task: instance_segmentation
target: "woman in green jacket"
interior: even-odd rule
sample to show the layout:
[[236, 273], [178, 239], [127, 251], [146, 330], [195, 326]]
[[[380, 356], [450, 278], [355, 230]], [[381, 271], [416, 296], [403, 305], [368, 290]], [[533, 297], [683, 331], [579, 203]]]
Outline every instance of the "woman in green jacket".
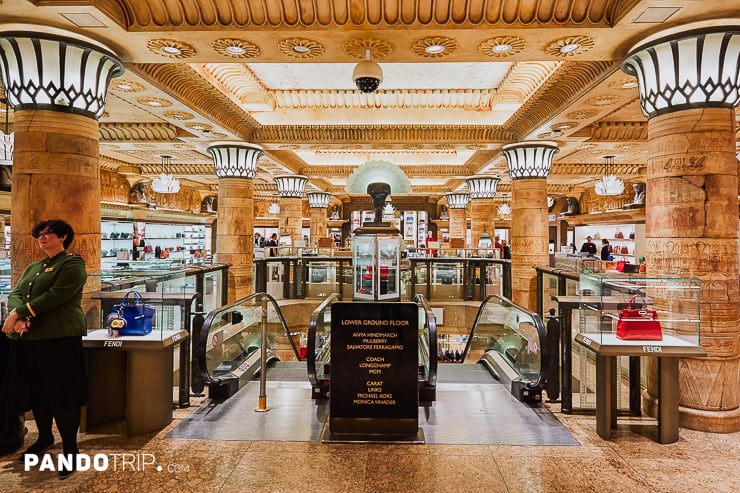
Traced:
[[[62, 439], [63, 452], [74, 459], [78, 452], [77, 437], [80, 421], [80, 409], [87, 401], [87, 378], [81, 337], [86, 334], [85, 318], [81, 305], [82, 295], [87, 276], [84, 260], [78, 255], [68, 254], [67, 249], [75, 237], [71, 226], [63, 220], [46, 220], [34, 226], [32, 234], [47, 257], [29, 265], [23, 273], [8, 297], [9, 314], [2, 328], [9, 338], [15, 339], [14, 392], [15, 405], [18, 411], [32, 410], [39, 434], [37, 440], [19, 457], [22, 463], [27, 454], [40, 455], [53, 446], [52, 420], [55, 421]], [[75, 472], [73, 468], [59, 470], [59, 476], [63, 479]]]

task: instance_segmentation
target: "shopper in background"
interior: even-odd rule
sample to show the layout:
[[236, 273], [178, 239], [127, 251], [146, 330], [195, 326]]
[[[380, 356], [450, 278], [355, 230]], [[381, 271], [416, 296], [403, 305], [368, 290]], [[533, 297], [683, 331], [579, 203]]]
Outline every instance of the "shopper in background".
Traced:
[[269, 256], [277, 256], [278, 237], [277, 233], [273, 233], [270, 238], [265, 244], [266, 247], [270, 247], [269, 250]]
[[81, 256], [69, 254], [67, 249], [74, 239], [74, 230], [63, 220], [55, 219], [40, 222], [33, 227], [32, 234], [47, 257], [28, 265], [8, 297], [9, 314], [1, 330], [11, 339], [13, 388], [11, 393], [12, 405], [20, 412], [32, 410], [38, 431], [38, 438], [18, 459], [23, 463], [28, 455], [40, 455], [53, 446], [52, 421], [55, 421], [62, 439], [63, 451], [72, 467], [63, 466], [57, 472], [62, 480], [75, 472], [76, 453], [78, 455], [77, 436], [80, 423], [81, 407], [87, 403], [87, 378], [81, 337], [86, 334], [85, 316], [81, 306], [82, 295], [87, 276], [85, 263]]
[[503, 253], [503, 257], [501, 258], [507, 259], [511, 259], [511, 249], [507, 242], [507, 240], [503, 239], [505, 240], [501, 240], [502, 249]]
[[585, 253], [589, 255], [594, 255], [597, 253], [597, 249], [596, 245], [592, 242], [592, 238], [591, 236], [587, 236], [586, 240], [581, 247], [580, 251], [581, 253]]
[[608, 240], [606, 239], [602, 239], [602, 246], [601, 250], [600, 255], [601, 260], [607, 261], [610, 260], [611, 255], [610, 254], [610, 245]]

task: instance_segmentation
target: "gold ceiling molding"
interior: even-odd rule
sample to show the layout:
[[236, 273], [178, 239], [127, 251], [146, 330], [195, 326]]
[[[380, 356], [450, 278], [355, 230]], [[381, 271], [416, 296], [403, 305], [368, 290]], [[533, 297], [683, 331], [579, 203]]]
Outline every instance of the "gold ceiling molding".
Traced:
[[203, 77], [219, 86], [223, 87], [227, 92], [235, 96], [240, 104], [244, 104], [248, 111], [273, 111], [276, 104], [265, 86], [249, 68], [246, 64], [238, 63], [208, 63], [194, 65], [194, 69], [200, 73]]
[[202, 115], [208, 117], [214, 122], [235, 133], [238, 138], [250, 141], [256, 127], [260, 124], [201, 76], [191, 67], [186, 64], [132, 64], [126, 67], [151, 83], [167, 89], [168, 93], [190, 107], [198, 109]]
[[609, 172], [621, 176], [630, 176], [637, 175], [640, 168], [644, 167], [644, 164], [614, 164], [610, 172], [607, 167], [603, 162], [585, 163], [560, 163], [553, 163], [551, 167], [551, 175], [559, 175], [582, 176], [589, 175], [598, 176], [602, 176]]
[[[472, 174], [470, 168], [466, 166], [438, 165], [399, 165], [398, 167], [409, 177], [430, 177], [461, 176], [468, 176]], [[299, 170], [300, 174], [308, 176], [318, 175], [340, 177], [347, 177], [362, 165], [322, 165], [320, 166], [306, 166]]]
[[192, 120], [194, 117], [194, 115], [190, 113], [183, 111], [175, 110], [173, 111], [165, 111], [163, 114], [165, 118], [183, 121], [188, 120]]
[[[427, 155], [456, 156], [458, 153], [454, 147], [414, 145], [403, 145], [399, 148], [365, 149], [361, 152], [370, 155], [376, 154], [389, 155], [407, 155], [410, 149], [421, 151], [422, 154]], [[343, 155], [354, 156], [358, 154], [357, 150], [362, 148], [362, 146], [351, 146], [335, 148], [327, 148], [323, 145], [313, 145], [308, 147], [315, 152], [313, 153], [318, 156], [332, 156]], [[281, 146], [281, 149], [286, 149], [290, 147], [294, 150], [300, 149], [302, 146]]]
[[426, 58], [441, 58], [449, 55], [457, 51], [459, 44], [456, 40], [448, 37], [435, 36], [433, 37], [428, 37], [416, 40], [412, 43], [411, 50], [417, 55]]
[[495, 98], [495, 103], [524, 103], [562, 66], [563, 62], [519, 62], [513, 64], [497, 88], [497, 92]]
[[172, 102], [162, 98], [152, 97], [141, 97], [136, 99], [137, 103], [148, 108], [161, 108], [168, 107], [172, 106]]
[[566, 27], [610, 27], [636, 4], [639, 0], [581, 0], [576, 7], [559, 8], [560, 2], [523, 2], [519, 0], [481, 0], [469, 2], [459, 2], [452, 0], [440, 0], [432, 3], [415, 0], [397, 0], [390, 9], [384, 0], [358, 0], [354, 1], [314, 0], [310, 2], [277, 2], [273, 0], [204, 0], [197, 2], [186, 0], [98, 0], [93, 4], [125, 28], [134, 31], [161, 31], [179, 28], [217, 29], [232, 27], [255, 29], [294, 28], [334, 28], [339, 26], [384, 27], [400, 27], [418, 25], [446, 27], [450, 26], [476, 28], [491, 26], [539, 26], [551, 23]]
[[583, 109], [567, 113], [565, 116], [570, 119], [581, 120], [589, 119], [597, 115], [599, 111], [593, 110]]
[[171, 141], [176, 139], [178, 134], [178, 128], [170, 124], [154, 123], [99, 123], [99, 134], [101, 142], [108, 141]]
[[[169, 173], [179, 177], [190, 175], [196, 175], [215, 176], [215, 171], [212, 163], [210, 164], [188, 163], [186, 164], [170, 163], [169, 167]], [[146, 175], [157, 175], [162, 173], [162, 165], [156, 161], [151, 163], [138, 165], [141, 170], [141, 174]]]
[[600, 122], [583, 129], [591, 131], [591, 140], [598, 141], [646, 141], [648, 137], [648, 126], [647, 122]]
[[392, 44], [384, 40], [369, 38], [367, 39], [362, 39], [350, 40], [344, 44], [343, 49], [346, 54], [359, 59], [364, 60], [366, 56], [366, 51], [370, 49], [370, 55], [372, 60], [379, 60], [384, 58], [392, 52], [393, 48]]
[[[621, 63], [617, 61], [588, 61], [584, 62], [565, 62], [558, 69], [547, 81], [538, 92], [522, 106], [510, 120], [510, 130], [518, 136], [525, 136], [541, 125], [541, 122], [552, 120], [555, 116], [577, 100], [581, 93], [593, 85], [595, 81], [605, 78], [620, 67]], [[576, 120], [580, 118], [571, 117], [569, 113], [566, 117], [571, 120]]]
[[144, 86], [139, 83], [129, 79], [121, 78], [116, 78], [109, 84], [110, 90], [115, 91], [127, 93], [130, 92], [140, 92], [144, 90]]
[[399, 141], [413, 141], [425, 144], [430, 142], [441, 143], [449, 142], [458, 143], [462, 141], [484, 145], [495, 143], [507, 143], [515, 141], [515, 135], [510, 129], [497, 126], [461, 125], [408, 125], [386, 126], [367, 125], [354, 127], [339, 125], [315, 126], [301, 125], [265, 126], [256, 130], [253, 141], [258, 142], [281, 144], [295, 142], [344, 143], [348, 141], [372, 143], [380, 142], [385, 143], [393, 143]]
[[619, 96], [613, 95], [604, 95], [601, 96], [590, 98], [585, 101], [585, 104], [596, 106], [607, 106], [615, 104], [621, 101], [623, 99]]
[[409, 91], [405, 90], [379, 90], [372, 93], [365, 93], [355, 90], [287, 90], [270, 92], [275, 102], [275, 107], [279, 109], [306, 109], [310, 108], [335, 109], [447, 109], [457, 108], [474, 111], [490, 111], [496, 93], [496, 89], [468, 89], [462, 90], [434, 89]]

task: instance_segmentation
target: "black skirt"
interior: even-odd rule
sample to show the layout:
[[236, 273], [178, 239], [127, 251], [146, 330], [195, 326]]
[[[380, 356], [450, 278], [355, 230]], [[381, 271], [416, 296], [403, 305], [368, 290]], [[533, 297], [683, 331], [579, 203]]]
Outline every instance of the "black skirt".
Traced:
[[38, 405], [47, 406], [52, 410], [83, 406], [87, 403], [87, 375], [81, 336], [39, 340], [19, 340], [11, 342], [8, 366], [8, 378], [9, 404], [11, 408], [21, 412], [27, 411]]

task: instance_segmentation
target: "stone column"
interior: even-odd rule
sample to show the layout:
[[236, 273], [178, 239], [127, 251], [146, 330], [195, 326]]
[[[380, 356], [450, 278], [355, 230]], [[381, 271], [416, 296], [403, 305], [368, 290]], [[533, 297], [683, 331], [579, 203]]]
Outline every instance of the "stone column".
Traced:
[[[120, 76], [124, 70], [122, 64], [108, 48], [92, 40], [75, 34], [68, 37], [45, 34], [40, 26], [37, 32], [0, 32], [0, 72], [6, 97], [14, 112], [14, 144], [11, 228], [12, 279], [14, 283], [28, 264], [44, 256], [29, 232], [38, 221], [57, 218], [67, 221], [75, 231], [75, 238], [68, 251], [83, 255], [89, 274], [99, 273], [101, 264], [99, 150], [99, 118], [104, 110], [108, 85], [111, 78]], [[91, 274], [84, 290], [85, 296], [100, 289], [100, 277]], [[85, 312], [97, 305], [83, 301]]]
[[328, 231], [327, 209], [331, 195], [323, 192], [308, 193], [307, 196], [309, 202], [310, 212], [310, 232], [312, 245], [318, 245], [318, 238], [323, 238], [327, 237]]
[[465, 193], [450, 193], [445, 195], [448, 203], [449, 215], [449, 239], [458, 238], [465, 240], [466, 238], [467, 224], [466, 209], [469, 201], [469, 194]]
[[278, 194], [280, 198], [280, 212], [279, 229], [281, 237], [286, 236], [290, 237], [291, 241], [291, 245], [295, 245], [296, 241], [303, 240], [302, 227], [302, 219], [303, 213], [302, 200], [305, 186], [308, 180], [307, 177], [299, 175], [283, 175], [274, 177], [276, 183], [278, 188]]
[[214, 159], [215, 172], [219, 179], [218, 194], [217, 230], [215, 259], [219, 262], [230, 264], [228, 272], [228, 303], [233, 303], [248, 296], [254, 292], [254, 243], [253, 239], [254, 215], [253, 181], [259, 160], [264, 150], [259, 146], [244, 142], [222, 142], [213, 144], [207, 149]]
[[[648, 190], [646, 209], [647, 272], [649, 277], [694, 277], [700, 280], [701, 345], [708, 355], [702, 359], [681, 359], [679, 366], [680, 398], [680, 426], [704, 431], [733, 432], [740, 430], [740, 283], [738, 277], [738, 167], [735, 144], [735, 107], [739, 101], [738, 62], [740, 58], [740, 30], [737, 26], [704, 28], [699, 24], [686, 26], [665, 36], [660, 33], [632, 48], [622, 69], [638, 78], [641, 107], [648, 120], [649, 155], [646, 180]], [[655, 413], [658, 391], [655, 363], [652, 358], [648, 368], [648, 387], [644, 397], [647, 411]], [[667, 300], [656, 299], [656, 305]]]
[[548, 265], [549, 259], [548, 247], [549, 243], [548, 226], [547, 181], [553, 156], [558, 150], [555, 142], [523, 142], [504, 146], [503, 151], [507, 159], [509, 172], [512, 182], [511, 242], [512, 298], [514, 302], [530, 310], [536, 311], [537, 305], [536, 272], [534, 267]]
[[495, 234], [495, 224], [496, 212], [495, 197], [498, 183], [501, 179], [491, 176], [475, 176], [470, 178], [466, 179], [470, 194], [471, 240], [470, 248], [477, 248], [479, 239], [484, 232], [488, 233], [493, 241]]

